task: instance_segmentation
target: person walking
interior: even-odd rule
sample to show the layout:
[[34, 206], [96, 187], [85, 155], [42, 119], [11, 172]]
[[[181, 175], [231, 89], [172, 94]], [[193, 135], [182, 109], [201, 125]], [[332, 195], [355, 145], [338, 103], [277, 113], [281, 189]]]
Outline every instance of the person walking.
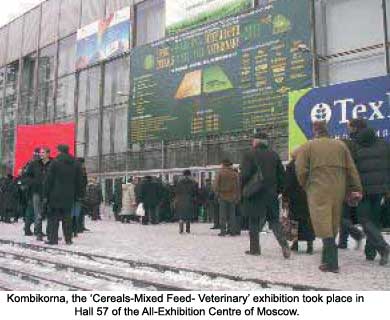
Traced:
[[45, 244], [54, 245], [58, 245], [58, 236], [59, 222], [62, 221], [62, 228], [66, 244], [68, 245], [72, 244], [72, 234], [71, 221], [72, 223], [71, 211], [74, 205], [75, 199], [78, 199], [80, 195], [78, 193], [80, 189], [80, 175], [77, 170], [77, 166], [74, 158], [69, 153], [69, 147], [66, 145], [58, 145], [57, 149], [59, 154], [52, 162], [49, 168], [44, 186], [44, 202], [47, 203], [50, 209], [48, 215], [48, 240]]
[[197, 196], [198, 192], [198, 187], [196, 183], [192, 178], [191, 170], [185, 170], [182, 176], [177, 183], [175, 189], [175, 196], [174, 203], [175, 211], [179, 219], [179, 233], [183, 235], [184, 229], [184, 222], [186, 225], [186, 233], [190, 233], [190, 225], [192, 220], [194, 216], [194, 212], [196, 209]]
[[381, 202], [390, 196], [390, 145], [383, 140], [377, 137], [374, 130], [368, 127], [365, 120], [359, 119], [349, 123], [355, 137], [353, 141], [355, 150], [354, 155], [355, 163], [361, 179], [363, 187], [363, 198], [357, 208], [357, 214], [360, 222], [367, 237], [365, 249], [365, 255], [367, 260], [374, 260], [378, 252], [381, 257], [380, 264], [385, 266], [389, 261], [390, 247], [381, 234]]
[[252, 141], [252, 150], [244, 155], [241, 166], [242, 182], [242, 190], [249, 186], [253, 178], [260, 170], [263, 177], [263, 185], [261, 189], [250, 197], [243, 197], [243, 206], [244, 214], [249, 217], [249, 227], [250, 249], [246, 253], [252, 255], [261, 255], [259, 234], [267, 221], [282, 249], [282, 253], [285, 259], [290, 258], [291, 252], [279, 220], [279, 208], [278, 195], [282, 192], [283, 188], [285, 172], [281, 161], [277, 153], [270, 149], [269, 144], [268, 137], [265, 133], [257, 132]]
[[314, 140], [308, 142], [302, 146], [297, 154], [296, 161], [296, 172], [299, 183], [306, 192], [307, 196], [311, 220], [316, 236], [322, 239], [323, 243], [322, 256], [322, 260], [319, 269], [324, 272], [339, 273], [338, 254], [338, 250], [335, 242], [335, 238], [339, 230], [343, 206], [346, 196], [350, 199], [357, 201], [361, 198], [362, 188], [358, 173], [351, 155], [346, 145], [341, 141], [336, 140], [329, 137], [325, 122], [314, 122], [313, 126]]
[[294, 220], [298, 222], [298, 239], [294, 241], [291, 247], [291, 251], [298, 251], [298, 241], [307, 241], [307, 247], [306, 254], [313, 254], [313, 241], [315, 240], [315, 236], [311, 221], [310, 216], [306, 193], [299, 184], [297, 178], [295, 170], [295, 160], [299, 150], [295, 150], [291, 155], [292, 160], [288, 164], [286, 167], [286, 172], [285, 185], [283, 193], [283, 206], [288, 209], [289, 215], [289, 219]]
[[230, 160], [226, 159], [222, 161], [222, 167], [215, 179], [214, 184], [214, 190], [219, 200], [220, 215], [220, 231], [219, 236], [225, 236], [229, 231], [232, 236], [239, 235], [240, 233], [240, 228], [237, 221], [236, 214], [236, 207], [240, 199], [240, 189], [238, 173], [233, 168], [233, 164]]

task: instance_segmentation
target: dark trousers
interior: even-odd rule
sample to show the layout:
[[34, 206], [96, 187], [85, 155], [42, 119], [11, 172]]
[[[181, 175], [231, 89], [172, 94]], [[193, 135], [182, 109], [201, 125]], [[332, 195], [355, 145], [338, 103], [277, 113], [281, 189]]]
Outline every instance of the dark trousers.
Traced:
[[100, 204], [96, 205], [93, 205], [91, 209], [92, 210], [91, 214], [92, 218], [92, 220], [99, 220], [101, 219], [100, 214]]
[[218, 201], [212, 201], [210, 205], [210, 206], [212, 209], [212, 216], [214, 225], [212, 226], [215, 228], [220, 228], [220, 221], [219, 206]]
[[250, 249], [251, 253], [257, 253], [260, 251], [259, 236], [259, 232], [263, 229], [266, 222], [268, 222], [271, 229], [280, 246], [283, 247], [288, 247], [288, 243], [284, 234], [282, 226], [279, 220], [279, 203], [276, 197], [259, 206], [259, 214], [256, 216], [249, 216], [249, 227], [250, 245]]
[[360, 222], [367, 237], [366, 245], [365, 250], [366, 257], [369, 259], [375, 259], [377, 252], [382, 255], [384, 253], [388, 250], [389, 246], [382, 236], [381, 231], [380, 217], [381, 211], [381, 206], [382, 194], [376, 194], [372, 195], [365, 196], [361, 202], [358, 207], [358, 215]]
[[72, 239], [72, 222], [71, 209], [52, 209], [48, 217], [48, 226], [47, 231], [48, 241], [53, 244], [58, 244], [58, 236], [59, 222], [62, 221], [62, 229], [66, 243], [70, 243]]
[[179, 223], [179, 233], [183, 233], [184, 231], [184, 222], [186, 225], [186, 233], [190, 233], [190, 224], [191, 220], [187, 219], [185, 220], [180, 220]]
[[351, 236], [354, 240], [359, 241], [363, 240], [364, 234], [364, 233], [360, 231], [357, 227], [354, 226], [351, 219], [351, 212], [352, 208], [351, 208], [346, 204], [344, 204], [343, 210], [343, 214], [342, 218], [340, 231], [339, 236], [339, 246], [346, 247], [348, 242], [348, 237]]
[[159, 215], [158, 208], [154, 206], [146, 206], [144, 207], [145, 211], [145, 217], [146, 223], [157, 224], [159, 223]]

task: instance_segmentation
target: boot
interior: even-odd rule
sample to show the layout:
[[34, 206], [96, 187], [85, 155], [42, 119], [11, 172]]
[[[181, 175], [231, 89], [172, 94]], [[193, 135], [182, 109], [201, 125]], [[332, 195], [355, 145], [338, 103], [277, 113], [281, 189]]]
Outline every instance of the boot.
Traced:
[[330, 272], [337, 273], [339, 272], [338, 261], [338, 249], [335, 243], [334, 238], [328, 238], [323, 240], [322, 262], [322, 263], [319, 268], [322, 272]]
[[386, 249], [381, 256], [379, 264], [382, 266], [384, 266], [388, 264], [390, 252], [390, 247], [387, 247]]
[[184, 230], [184, 224], [182, 220], [180, 220], [179, 223], [179, 233], [182, 234], [183, 234]]
[[307, 241], [307, 249], [306, 253], [310, 255], [314, 254], [313, 253], [313, 241]]
[[250, 238], [250, 250], [245, 252], [246, 254], [250, 255], [254, 255], [258, 256], [261, 255], [261, 252], [259, 240], [259, 234], [250, 232], [249, 234]]
[[190, 222], [186, 222], [186, 233], [190, 233]]
[[292, 252], [293, 251], [298, 252], [298, 241], [294, 241], [290, 248]]

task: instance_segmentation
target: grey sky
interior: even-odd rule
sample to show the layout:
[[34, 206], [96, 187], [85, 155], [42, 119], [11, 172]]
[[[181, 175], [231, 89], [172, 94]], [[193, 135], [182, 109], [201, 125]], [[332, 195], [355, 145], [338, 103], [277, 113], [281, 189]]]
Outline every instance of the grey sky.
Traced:
[[45, 1], [43, 0], [0, 0], [0, 26], [2, 26], [6, 24], [11, 20], [16, 17], [21, 15], [25, 12], [34, 7], [41, 2]]

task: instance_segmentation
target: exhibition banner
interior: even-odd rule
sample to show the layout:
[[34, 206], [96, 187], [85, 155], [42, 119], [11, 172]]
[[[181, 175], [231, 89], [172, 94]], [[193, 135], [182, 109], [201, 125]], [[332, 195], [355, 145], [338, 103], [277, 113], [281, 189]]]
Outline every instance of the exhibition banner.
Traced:
[[175, 0], [165, 0], [166, 12], [166, 31], [168, 35], [172, 34], [204, 24], [221, 19], [225, 17], [235, 15], [246, 10], [253, 8], [253, 0], [183, 0], [179, 1]]
[[57, 153], [56, 147], [60, 144], [65, 144], [69, 146], [70, 154], [74, 155], [75, 135], [75, 123], [57, 123], [55, 124], [29, 125], [18, 125], [16, 131], [16, 139], [14, 167], [14, 175], [17, 176], [19, 169], [23, 168], [32, 158], [34, 149], [40, 147], [48, 147], [51, 151], [51, 157], [56, 157]]
[[330, 135], [338, 139], [344, 139], [348, 138], [347, 124], [349, 120], [359, 118], [367, 120], [369, 127], [375, 129], [377, 135], [390, 141], [390, 76], [380, 77], [340, 84], [322, 88], [308, 89], [298, 91], [290, 92], [289, 115], [289, 150], [291, 151], [313, 137], [312, 130], [312, 122], [322, 120], [327, 122]]
[[78, 30], [77, 34], [76, 57], [76, 69], [81, 69], [98, 62], [123, 53], [129, 51], [131, 40], [131, 31], [130, 8], [129, 6], [114, 13], [112, 13], [105, 19], [99, 20]]
[[276, 124], [284, 129], [278, 135], [287, 136], [288, 120], [288, 91], [310, 87], [312, 83], [312, 56], [299, 48], [310, 48], [311, 39], [310, 24], [310, 6], [308, 0], [276, 0], [251, 12], [229, 18], [144, 46], [135, 48], [131, 60], [132, 101], [130, 111], [130, 137], [132, 144], [156, 139], [179, 139], [202, 135], [218, 134], [269, 127]]

